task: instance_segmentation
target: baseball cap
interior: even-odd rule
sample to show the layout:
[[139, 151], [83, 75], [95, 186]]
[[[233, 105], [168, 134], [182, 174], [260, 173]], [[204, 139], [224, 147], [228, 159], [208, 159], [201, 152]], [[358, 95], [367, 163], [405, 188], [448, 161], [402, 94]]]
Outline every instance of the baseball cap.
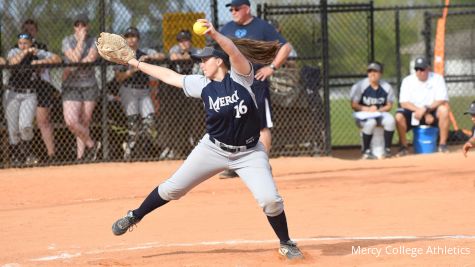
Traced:
[[377, 62], [370, 62], [368, 66], [367, 67], [367, 71], [374, 70], [380, 72], [384, 71], [383, 70], [383, 67], [381, 63]]
[[250, 0], [232, 0], [231, 2], [225, 5], [226, 7], [233, 6], [237, 6], [246, 5], [250, 6], [251, 5], [249, 1]]
[[223, 59], [228, 66], [229, 66], [229, 57], [227, 54], [220, 50], [216, 49], [212, 47], [206, 47], [200, 50], [199, 50], [191, 55], [192, 57], [201, 59], [202, 58], [217, 57]]
[[90, 23], [89, 22], [89, 19], [87, 14], [85, 13], [81, 13], [76, 16], [74, 20], [74, 24], [76, 24], [78, 22], [82, 22], [86, 24]]
[[426, 59], [422, 57], [418, 57], [417, 59], [416, 57], [415, 64], [414, 68], [427, 69], [430, 65], [427, 59]]
[[192, 36], [189, 30], [181, 30], [177, 35], [176, 37], [177, 41], [191, 40], [192, 38]]
[[475, 115], [475, 101], [473, 102], [472, 102], [468, 110], [468, 111], [465, 112], [464, 115], [470, 114], [471, 115]]
[[135, 27], [131, 27], [127, 28], [124, 34], [122, 35], [127, 38], [128, 37], [132, 36], [135, 37], [140, 38], [140, 34], [137, 28]]

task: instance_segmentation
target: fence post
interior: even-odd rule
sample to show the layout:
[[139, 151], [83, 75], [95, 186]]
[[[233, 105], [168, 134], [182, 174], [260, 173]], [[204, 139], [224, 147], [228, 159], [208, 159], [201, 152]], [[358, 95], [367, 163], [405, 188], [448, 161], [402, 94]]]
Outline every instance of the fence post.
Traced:
[[328, 41], [329, 43], [328, 34], [328, 11], [327, 0], [321, 0], [320, 5], [321, 11], [320, 15], [321, 21], [322, 43], [322, 60], [323, 70], [322, 70], [324, 97], [325, 124], [325, 140], [324, 153], [329, 156], [331, 152], [331, 134], [330, 111], [330, 104], [329, 81], [329, 50]]
[[[101, 101], [102, 99], [101, 111], [102, 117], [101, 115], [102, 145], [102, 160], [109, 160], [109, 152], [110, 146], [109, 148], [108, 121], [108, 113], [107, 111], [108, 103], [106, 83], [107, 83], [106, 76], [107, 78], [107, 64], [103, 60], [100, 66], [101, 80], [100, 79], [101, 87]], [[100, 17], [100, 31], [105, 33], [106, 29], [105, 25], [106, 23], [106, 11], [105, 13], [106, 7], [105, 0], [100, 0], [100, 5], [99, 9]]]
[[428, 11], [424, 12], [424, 29], [422, 32], [423, 38], [424, 36], [425, 48], [425, 56], [427, 60], [430, 60], [431, 56], [431, 16], [430, 12], [426, 12]]
[[211, 8], [212, 18], [213, 26], [214, 24], [216, 28], [219, 28], [218, 7], [218, 5], [217, 0], [212, 0], [211, 3]]
[[402, 80], [401, 73], [401, 65], [400, 44], [400, 12], [398, 6], [395, 12], [395, 34], [396, 60], [396, 78], [397, 84], [395, 90], [395, 94], [398, 98], [399, 100], [399, 90], [401, 83], [401, 78]]
[[257, 17], [262, 18], [262, 4], [257, 4], [257, 8], [256, 11]]
[[370, 48], [369, 46], [370, 51], [369, 56], [369, 62], [371, 62], [375, 60], [374, 43], [374, 4], [373, 0], [371, 0], [369, 4], [370, 4], [369, 16], [368, 18], [369, 34]]

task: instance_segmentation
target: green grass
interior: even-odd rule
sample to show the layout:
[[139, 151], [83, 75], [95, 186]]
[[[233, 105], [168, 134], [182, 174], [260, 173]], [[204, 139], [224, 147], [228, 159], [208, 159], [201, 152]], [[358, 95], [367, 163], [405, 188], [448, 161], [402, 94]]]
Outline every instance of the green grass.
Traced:
[[[359, 130], [352, 116], [352, 111], [349, 100], [343, 99], [345, 100], [335, 100], [331, 101], [330, 106], [332, 146], [360, 146], [360, 141]], [[475, 98], [475, 97], [451, 97], [449, 102], [459, 127], [459, 128], [472, 129], [472, 123], [469, 116], [463, 114], [468, 108], [470, 104]], [[397, 130], [393, 139], [393, 144], [398, 144]], [[408, 134], [408, 140], [412, 141], [412, 132]], [[393, 107], [391, 113], [395, 113], [397, 107]]]

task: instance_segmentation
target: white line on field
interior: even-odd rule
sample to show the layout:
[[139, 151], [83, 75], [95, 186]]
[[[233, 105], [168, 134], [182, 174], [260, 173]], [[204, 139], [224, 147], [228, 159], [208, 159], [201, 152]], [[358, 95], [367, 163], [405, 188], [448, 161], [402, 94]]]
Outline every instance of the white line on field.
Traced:
[[[168, 243], [170, 244], [155, 242], [151, 242], [129, 247], [122, 247], [103, 249], [99, 249], [83, 252], [77, 252], [73, 253], [63, 252], [59, 254], [32, 259], [29, 261], [49, 261], [61, 259], [68, 259], [82, 256], [83, 255], [92, 255], [113, 252], [139, 250], [166, 247], [168, 248], [173, 247], [187, 247], [204, 246], [227, 245], [259, 244], [275, 243], [279, 242], [274, 239], [272, 240], [236, 240], [214, 241], [193, 242], [185, 243]], [[334, 236], [326, 237], [304, 238], [297, 238], [292, 240], [299, 242], [324, 241], [347, 241], [370, 240], [438, 240], [451, 239], [460, 240], [475, 239], [475, 235], [437, 235], [435, 236], [378, 236], [354, 237]]]

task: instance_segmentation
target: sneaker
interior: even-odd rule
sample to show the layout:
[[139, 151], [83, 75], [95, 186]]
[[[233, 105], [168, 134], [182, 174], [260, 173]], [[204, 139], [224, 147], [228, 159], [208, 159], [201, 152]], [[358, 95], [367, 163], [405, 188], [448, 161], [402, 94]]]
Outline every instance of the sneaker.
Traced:
[[407, 155], [408, 154], [407, 147], [403, 146], [401, 146], [397, 154], [395, 155], [398, 157], [402, 157]]
[[363, 154], [362, 159], [373, 160], [373, 159], [377, 159], [377, 157], [372, 153], [370, 149], [366, 149], [368, 150], [365, 150]]
[[115, 235], [121, 235], [128, 231], [126, 230], [132, 231], [134, 225], [136, 225], [140, 220], [134, 217], [133, 213], [132, 211], [128, 211], [127, 215], [117, 220], [112, 226], [112, 230]]
[[124, 160], [130, 160], [132, 157], [132, 153], [131, 149], [128, 144], [127, 142], [123, 142], [122, 147], [124, 151], [124, 157], [123, 155]]
[[39, 163], [39, 159], [36, 157], [32, 155], [31, 155], [26, 158], [25, 165], [30, 166], [37, 165]]
[[384, 151], [383, 157], [385, 158], [389, 158], [392, 157], [391, 150], [390, 148], [385, 148]]
[[438, 151], [438, 152], [443, 153], [447, 153], [449, 152], [448, 147], [446, 144], [441, 144], [440, 146], [439, 144]]
[[280, 243], [279, 253], [283, 256], [290, 260], [299, 259], [303, 259], [304, 257], [302, 253], [299, 248], [298, 248], [296, 243], [290, 240], [284, 243]]
[[226, 170], [221, 173], [220, 172], [220, 177], [219, 177], [220, 179], [237, 178], [238, 176], [238, 175], [235, 171], [231, 170]]
[[101, 142], [97, 141], [96, 141], [93, 147], [88, 149], [87, 150], [86, 160], [92, 161], [96, 161], [98, 157], [100, 149], [101, 149]]

